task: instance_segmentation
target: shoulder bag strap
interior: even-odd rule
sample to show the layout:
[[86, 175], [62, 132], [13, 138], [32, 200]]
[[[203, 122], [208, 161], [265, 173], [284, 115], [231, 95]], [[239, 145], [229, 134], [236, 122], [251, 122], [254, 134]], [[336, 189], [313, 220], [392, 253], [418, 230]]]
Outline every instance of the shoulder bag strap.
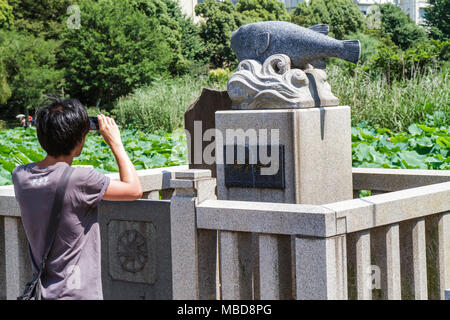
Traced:
[[69, 165], [64, 171], [60, 180], [57, 186], [56, 193], [53, 204], [50, 218], [47, 233], [46, 232], [45, 250], [43, 255], [41, 264], [39, 270], [39, 276], [41, 275], [45, 267], [45, 264], [53, 244], [54, 240], [56, 236], [56, 232], [61, 218], [63, 206], [64, 198], [68, 182], [71, 175], [74, 169]]

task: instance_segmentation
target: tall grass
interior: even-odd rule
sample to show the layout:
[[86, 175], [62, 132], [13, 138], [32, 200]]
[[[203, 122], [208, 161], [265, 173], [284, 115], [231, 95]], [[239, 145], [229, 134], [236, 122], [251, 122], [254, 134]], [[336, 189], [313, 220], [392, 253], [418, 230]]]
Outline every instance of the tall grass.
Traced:
[[394, 80], [390, 82], [381, 76], [365, 73], [356, 73], [353, 77], [336, 66], [331, 66], [327, 71], [332, 91], [340, 100], [340, 105], [351, 105], [353, 125], [361, 121], [367, 121], [395, 131], [405, 131], [410, 124], [425, 121], [427, 115], [439, 110], [443, 111], [450, 122], [449, 71], [448, 65], [441, 68], [429, 69], [425, 72], [413, 74], [410, 79]]
[[[341, 67], [332, 64], [327, 70], [332, 92], [340, 99], [340, 105], [350, 105], [352, 112], [352, 125], [362, 121], [367, 121], [395, 131], [405, 131], [411, 123], [425, 122], [427, 115], [439, 110], [444, 112], [446, 118], [450, 123], [449, 70], [448, 64], [442, 68], [430, 69], [425, 72], [413, 74], [410, 79], [395, 80], [389, 81], [381, 76], [361, 72], [351, 75]], [[170, 132], [177, 128], [184, 126], [184, 114], [187, 109], [199, 96], [203, 87], [226, 90], [226, 83], [214, 84], [205, 76], [185, 76], [180, 78], [168, 79], [163, 79], [156, 81], [150, 86], [137, 89], [133, 93], [118, 100], [113, 111], [116, 117], [122, 125], [152, 132], [159, 130]]]
[[169, 79], [163, 79], [156, 81], [151, 85], [137, 89], [130, 95], [118, 99], [113, 112], [120, 123], [125, 126], [138, 128], [150, 132], [159, 131], [171, 132], [177, 128], [184, 127], [184, 114], [187, 109], [200, 95], [203, 87], [217, 87], [213, 84], [209, 84], [207, 76], [184, 76], [184, 77]]

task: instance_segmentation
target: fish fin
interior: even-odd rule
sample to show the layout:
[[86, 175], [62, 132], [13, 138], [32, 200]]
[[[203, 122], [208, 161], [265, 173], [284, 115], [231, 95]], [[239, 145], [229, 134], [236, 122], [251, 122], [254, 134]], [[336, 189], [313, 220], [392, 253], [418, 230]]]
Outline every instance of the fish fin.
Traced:
[[257, 54], [257, 55], [261, 55], [263, 53], [268, 49], [270, 42], [270, 33], [266, 32], [265, 32], [255, 36], [254, 43], [254, 48]]
[[311, 30], [325, 35], [328, 35], [329, 31], [329, 26], [326, 24], [316, 24], [318, 25], [314, 25], [308, 28]]
[[360, 57], [361, 48], [359, 40], [345, 40], [343, 41], [344, 49], [343, 51], [344, 53], [342, 58], [347, 61], [355, 63], [357, 63]]
[[310, 64], [315, 68], [321, 69], [325, 69], [326, 68], [326, 64], [325, 59], [320, 59], [318, 60], [317, 60], [309, 62], [309, 64]]

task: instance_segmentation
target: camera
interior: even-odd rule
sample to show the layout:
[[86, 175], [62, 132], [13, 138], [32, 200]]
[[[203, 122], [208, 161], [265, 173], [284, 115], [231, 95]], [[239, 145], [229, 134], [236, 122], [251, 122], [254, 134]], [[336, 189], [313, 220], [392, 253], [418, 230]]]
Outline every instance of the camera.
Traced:
[[89, 117], [90, 123], [90, 129], [93, 130], [99, 130], [99, 125], [98, 118], [96, 117]]

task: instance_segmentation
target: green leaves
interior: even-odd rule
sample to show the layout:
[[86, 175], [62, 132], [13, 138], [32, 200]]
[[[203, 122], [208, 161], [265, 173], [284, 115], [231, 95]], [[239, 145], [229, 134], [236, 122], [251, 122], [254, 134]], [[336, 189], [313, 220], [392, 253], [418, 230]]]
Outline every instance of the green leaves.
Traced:
[[356, 127], [352, 128], [353, 156], [353, 167], [377, 167], [390, 168], [413, 169], [428, 169], [445, 170], [450, 168], [450, 141], [449, 134], [450, 126], [430, 127], [423, 124], [413, 124], [408, 127], [408, 133], [393, 133], [387, 129], [374, 128], [365, 123], [361, 123]]
[[[393, 133], [389, 129], [372, 127], [365, 122], [361, 122], [355, 127], [351, 127], [353, 167], [380, 168], [418, 169], [450, 170], [450, 125], [435, 127], [423, 124], [413, 124], [408, 128], [408, 132]], [[179, 129], [170, 134], [151, 134], [133, 129], [122, 130], [122, 139], [130, 159], [138, 170], [187, 164], [187, 145], [184, 130]], [[11, 184], [11, 173], [17, 165], [40, 161], [45, 156], [45, 152], [40, 148], [34, 128], [17, 128], [8, 130], [0, 130], [0, 185]], [[117, 172], [118, 168], [113, 155], [101, 136], [96, 132], [90, 132], [88, 136], [81, 156], [74, 160], [74, 165], [93, 165], [100, 173]]]
[[[138, 170], [162, 167], [181, 165], [187, 163], [187, 150], [186, 139], [183, 131], [175, 131], [174, 133], [161, 135], [149, 134], [134, 130], [122, 130], [122, 139], [130, 159]], [[12, 183], [11, 178], [11, 174], [15, 167], [19, 165], [40, 161], [45, 157], [45, 153], [39, 145], [34, 128], [29, 128], [25, 130], [22, 127], [8, 130], [0, 130], [0, 185], [8, 185]], [[113, 172], [117, 172], [118, 168], [114, 157], [109, 148], [104, 142], [102, 137], [98, 133], [92, 132], [88, 134], [84, 148], [80, 157], [76, 158], [73, 163], [75, 165], [92, 165], [99, 171], [104, 173]]]

